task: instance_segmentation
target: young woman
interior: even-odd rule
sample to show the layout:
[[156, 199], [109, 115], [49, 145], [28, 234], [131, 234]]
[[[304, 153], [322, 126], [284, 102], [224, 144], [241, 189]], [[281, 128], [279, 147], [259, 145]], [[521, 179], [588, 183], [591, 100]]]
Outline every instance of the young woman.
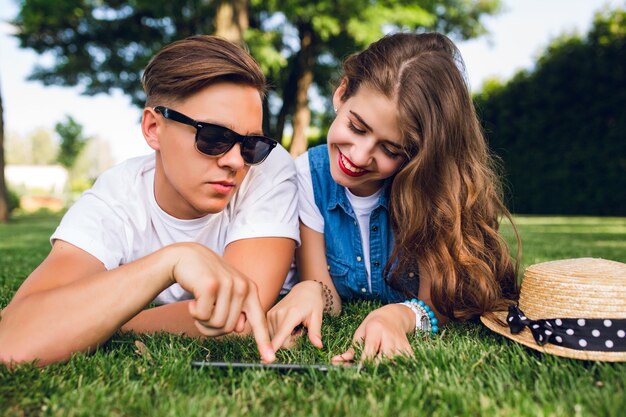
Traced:
[[[457, 48], [446, 36], [436, 33], [414, 34], [403, 33], [385, 37], [345, 60], [343, 77], [333, 96], [336, 117], [329, 130], [326, 145], [313, 148], [296, 160], [299, 188], [299, 210], [302, 243], [296, 254], [301, 282], [267, 314], [274, 349], [291, 346], [297, 326], [304, 325], [314, 346], [322, 347], [320, 334], [323, 313], [340, 314], [342, 301], [356, 299], [380, 300], [386, 305], [370, 313], [356, 331], [353, 340], [363, 342], [364, 358], [413, 353], [406, 334], [419, 330], [435, 333], [447, 319], [466, 320], [493, 309], [501, 309], [517, 296], [516, 268], [498, 231], [500, 217], [512, 218], [502, 202], [500, 186], [464, 77], [463, 61]], [[354, 349], [333, 358], [339, 361], [354, 359]]]

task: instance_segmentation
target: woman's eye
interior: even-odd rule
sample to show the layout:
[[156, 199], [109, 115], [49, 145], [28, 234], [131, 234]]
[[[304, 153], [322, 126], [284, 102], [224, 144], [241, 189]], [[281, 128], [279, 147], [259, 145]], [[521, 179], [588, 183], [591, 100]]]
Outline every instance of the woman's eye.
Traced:
[[[401, 154], [396, 151], [396, 149], [391, 147], [384, 143], [383, 142], [380, 146], [383, 151], [387, 156], [391, 158], [396, 159], [402, 156]], [[350, 130], [356, 134], [360, 135], [364, 135], [368, 132], [364, 129], [360, 129], [349, 119], [347, 125]]]
[[348, 126], [350, 130], [357, 134], [362, 135], [366, 133], [366, 130], [363, 130], [356, 127], [352, 122], [353, 121], [348, 121]]
[[384, 153], [388, 156], [394, 159], [395, 159], [401, 156], [400, 153], [398, 153], [387, 146], [383, 144], [381, 147]]

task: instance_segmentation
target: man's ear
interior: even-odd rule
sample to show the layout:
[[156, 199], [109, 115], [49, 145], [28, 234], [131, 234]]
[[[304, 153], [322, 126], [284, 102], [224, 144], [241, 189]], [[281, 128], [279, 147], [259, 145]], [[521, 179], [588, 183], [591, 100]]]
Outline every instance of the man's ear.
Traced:
[[336, 112], [339, 108], [340, 108], [344, 101], [343, 102], [342, 98], [346, 91], [347, 85], [347, 78], [344, 77], [341, 82], [340, 84], [335, 91], [333, 95], [333, 106]]
[[151, 148], [156, 151], [160, 151], [159, 132], [161, 128], [159, 121], [160, 117], [154, 109], [149, 107], [145, 107], [143, 111], [141, 124], [142, 132], [147, 144]]

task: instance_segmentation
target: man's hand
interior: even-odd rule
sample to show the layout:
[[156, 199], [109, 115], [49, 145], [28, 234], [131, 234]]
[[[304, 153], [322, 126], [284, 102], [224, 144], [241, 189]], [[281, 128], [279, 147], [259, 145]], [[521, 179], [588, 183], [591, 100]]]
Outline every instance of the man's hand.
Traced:
[[[207, 336], [217, 336], [237, 331], [242, 331], [244, 322], [248, 322], [252, 329], [259, 351], [264, 362], [274, 362], [275, 354], [271, 344], [265, 314], [258, 297], [258, 290], [255, 283], [234, 268], [228, 265], [221, 257], [202, 245], [190, 243], [171, 245], [176, 257], [172, 269], [172, 279], [194, 295], [194, 300], [189, 303], [189, 311], [192, 317], [196, 320], [195, 325], [200, 332]], [[245, 320], [240, 316], [245, 315]]]

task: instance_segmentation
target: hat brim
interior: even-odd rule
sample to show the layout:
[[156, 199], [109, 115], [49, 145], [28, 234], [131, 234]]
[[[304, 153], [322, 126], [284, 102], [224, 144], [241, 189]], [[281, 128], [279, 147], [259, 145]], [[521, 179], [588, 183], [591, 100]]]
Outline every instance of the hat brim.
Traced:
[[[501, 323], [506, 323], [507, 312], [501, 311], [490, 313], [496, 318], [485, 315], [479, 317], [482, 323], [491, 330], [501, 335], [535, 350], [545, 353], [563, 357], [584, 360], [616, 362], [622, 362], [626, 361], [626, 352], [617, 352], [589, 351], [572, 349], [550, 344], [546, 344], [542, 346], [538, 345], [533, 337], [531, 332], [528, 328], [524, 328], [519, 334], [512, 334], [507, 326], [503, 326]], [[500, 324], [497, 319], [501, 321]]]

